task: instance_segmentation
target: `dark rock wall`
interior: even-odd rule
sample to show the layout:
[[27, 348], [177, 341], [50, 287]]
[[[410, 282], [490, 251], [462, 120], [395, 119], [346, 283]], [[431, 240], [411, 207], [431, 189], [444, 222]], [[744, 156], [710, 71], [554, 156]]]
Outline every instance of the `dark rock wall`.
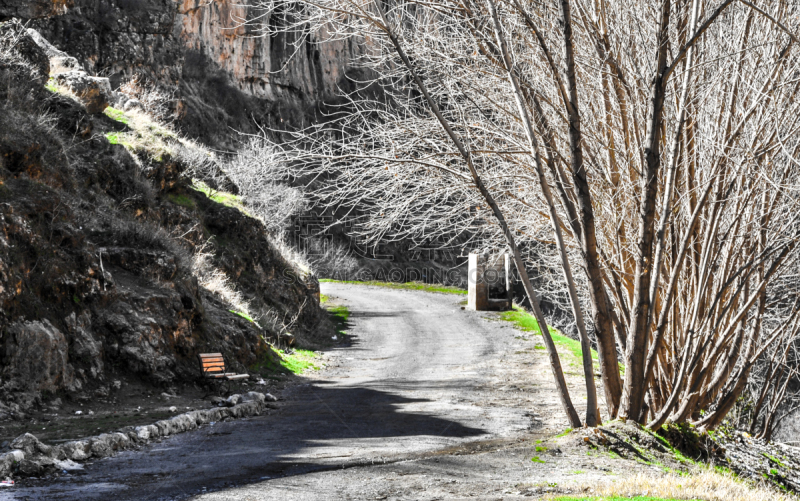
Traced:
[[[215, 146], [231, 146], [231, 130], [254, 131], [254, 121], [276, 126], [300, 124], [317, 116], [319, 104], [334, 97], [337, 86], [349, 87], [345, 74], [363, 45], [352, 41], [313, 43], [304, 42], [296, 49], [291, 35], [262, 36], [257, 24], [243, 26], [240, 21], [258, 16], [257, 0], [66, 0], [38, 1], [34, 7], [29, 0], [1, 0], [0, 19], [16, 16], [33, 20], [31, 24], [57, 47], [82, 61], [90, 73], [109, 76], [115, 86], [139, 73], [176, 90], [178, 101], [176, 109], [180, 126], [188, 134]], [[262, 20], [265, 24], [278, 22], [276, 17]]]

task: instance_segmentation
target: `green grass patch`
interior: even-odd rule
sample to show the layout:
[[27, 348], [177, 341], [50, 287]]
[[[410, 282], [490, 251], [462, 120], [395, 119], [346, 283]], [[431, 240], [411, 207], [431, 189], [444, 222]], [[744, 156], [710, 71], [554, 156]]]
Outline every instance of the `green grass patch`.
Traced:
[[324, 294], [320, 294], [320, 303], [321, 305], [326, 303], [330, 300], [329, 296], [328, 296]]
[[178, 205], [191, 209], [195, 208], [195, 201], [186, 195], [182, 194], [169, 194], [168, 197], [170, 201]]
[[777, 458], [769, 454], [764, 452], [762, 455], [772, 462], [780, 467], [786, 468], [786, 465]]
[[121, 134], [116, 132], [111, 132], [113, 133], [106, 133], [105, 136], [108, 141], [112, 144], [116, 145], [117, 144], [122, 144], [121, 138]]
[[203, 182], [198, 180], [193, 180], [192, 185], [193, 189], [206, 195], [210, 200], [228, 207], [234, 208], [245, 214], [249, 215], [246, 210], [241, 196], [213, 189]]
[[565, 436], [569, 434], [569, 433], [574, 430], [571, 428], [566, 428], [563, 432], [555, 436], [554, 438], [560, 438]]
[[234, 310], [229, 310], [230, 312], [239, 316], [251, 322], [252, 323], [256, 323], [251, 317], [246, 314], [245, 313]]
[[540, 456], [533, 456], [535, 457], [531, 458], [531, 461], [537, 463], [544, 463], [546, 462], [538, 457]]
[[342, 323], [346, 323], [348, 321], [350, 313], [348, 308], [345, 306], [335, 306], [333, 307], [327, 308], [327, 311], [333, 315], [337, 319]]
[[123, 146], [130, 151], [134, 151], [135, 147], [131, 141], [131, 137], [129, 134], [118, 132], [109, 132], [104, 134], [106, 138], [111, 144], [116, 145], [118, 144]]
[[320, 282], [332, 283], [364, 285], [385, 287], [393, 289], [416, 290], [449, 294], [467, 295], [467, 291], [457, 287], [434, 284], [427, 284], [419, 282], [408, 282], [404, 283], [394, 282], [370, 281], [342, 281], [331, 279], [320, 279]]
[[326, 308], [334, 325], [337, 337], [343, 338], [347, 336], [346, 330], [349, 326], [348, 321], [350, 313], [349, 309], [345, 306], [332, 306]]
[[288, 373], [300, 374], [307, 370], [320, 370], [313, 360], [320, 355], [310, 350], [300, 349], [294, 349], [290, 355], [271, 346], [270, 348], [279, 361], [277, 365], [272, 357], [267, 357], [262, 361], [250, 367], [251, 373], [258, 373], [264, 375], [269, 372]]
[[128, 125], [130, 124], [130, 118], [125, 115], [122, 111], [110, 106], [105, 109], [103, 113], [110, 118], [118, 122]]
[[318, 357], [318, 354], [310, 350], [296, 349], [290, 354], [286, 354], [281, 352], [277, 352], [281, 359], [281, 364], [284, 369], [296, 374], [300, 374], [308, 369], [319, 370], [319, 367], [313, 363], [313, 360]]
[[50, 78], [46, 84], [45, 83], [45, 88], [49, 91], [53, 93], [59, 93], [60, 91], [53, 78]]
[[[516, 306], [513, 310], [504, 312], [500, 315], [502, 319], [514, 323], [520, 330], [533, 332], [541, 335], [541, 332], [537, 320], [531, 315]], [[581, 360], [582, 356], [581, 343], [566, 336], [553, 327], [549, 327], [550, 334], [556, 344], [568, 350], [576, 359]], [[598, 356], [596, 351], [592, 350], [592, 358], [598, 361]]]
[[[518, 329], [528, 332], [532, 332], [541, 335], [541, 332], [537, 320], [531, 315], [515, 305], [513, 310], [504, 312], [500, 314], [501, 319], [515, 324]], [[582, 359], [582, 351], [580, 342], [566, 336], [553, 327], [549, 327], [549, 331], [554, 343], [572, 354], [575, 359], [575, 363], [579, 363]], [[596, 351], [592, 349], [591, 354], [592, 359], [598, 361], [598, 355]], [[534, 349], [547, 349], [544, 345], [537, 344]], [[624, 374], [624, 366], [620, 363], [620, 372]]]
[[547, 451], [547, 447], [541, 446], [536, 446], [535, 449], [536, 452], [545, 452]]

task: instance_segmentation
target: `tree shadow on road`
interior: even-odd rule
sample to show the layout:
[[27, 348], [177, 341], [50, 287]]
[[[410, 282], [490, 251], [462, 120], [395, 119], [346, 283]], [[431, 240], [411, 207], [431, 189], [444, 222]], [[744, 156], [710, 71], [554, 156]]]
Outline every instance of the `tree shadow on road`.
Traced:
[[[67, 482], [50, 479], [27, 490], [32, 499], [116, 499], [114, 501], [182, 498], [200, 492], [253, 483], [271, 478], [345, 467], [364, 457], [388, 456], [421, 451], [408, 437], [419, 437], [422, 441], [445, 437], [455, 440], [483, 436], [487, 431], [433, 415], [404, 411], [403, 405], [432, 401], [428, 399], [404, 397], [393, 392], [364, 387], [329, 387], [323, 381], [295, 388], [291, 401], [286, 402], [280, 412], [255, 419], [218, 423], [147, 446], [139, 451], [129, 451], [87, 466], [80, 476], [72, 476]], [[405, 438], [402, 443], [393, 439]]]

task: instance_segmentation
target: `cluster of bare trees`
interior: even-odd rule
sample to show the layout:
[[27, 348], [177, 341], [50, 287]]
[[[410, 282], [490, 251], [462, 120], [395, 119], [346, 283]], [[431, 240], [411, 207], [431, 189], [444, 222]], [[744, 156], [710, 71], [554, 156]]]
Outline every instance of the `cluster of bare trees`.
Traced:
[[259, 23], [264, 32], [294, 30], [299, 41], [345, 38], [364, 47], [359, 90], [347, 95], [348, 105], [324, 124], [304, 129], [261, 151], [273, 174], [325, 180], [314, 184], [317, 204], [357, 208], [364, 217], [358, 231], [371, 239], [470, 239], [471, 245], [510, 249], [542, 331], [567, 416], [574, 427], [583, 424], [572, 403], [539, 302], [527, 274], [533, 248], [550, 250], [558, 265], [583, 345], [588, 401], [585, 424], [595, 426], [600, 418], [588, 345], [594, 332], [607, 414], [659, 427], [666, 422], [692, 422], [707, 429], [718, 426], [747, 388], [754, 365], [769, 358], [763, 387], [754, 392], [758, 407], [771, 406], [785, 389], [787, 354], [798, 335], [798, 260], [800, 173], [797, 132], [800, 127], [800, 5], [782, 0], [527, 0], [297, 0], [290, 10], [284, 1], [264, 4]]

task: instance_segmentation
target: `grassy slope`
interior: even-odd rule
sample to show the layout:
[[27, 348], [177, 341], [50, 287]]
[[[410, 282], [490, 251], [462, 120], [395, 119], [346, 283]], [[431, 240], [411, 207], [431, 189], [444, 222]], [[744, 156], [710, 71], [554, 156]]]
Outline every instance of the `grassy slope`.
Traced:
[[192, 187], [193, 189], [202, 193], [212, 200], [228, 207], [234, 208], [247, 215], [253, 217], [245, 208], [244, 202], [241, 196], [213, 189], [203, 182], [198, 180], [193, 180]]
[[[520, 330], [541, 335], [541, 332], [538, 323], [534, 317], [516, 306], [513, 310], [504, 312], [500, 315], [503, 320], [514, 323]], [[569, 351], [577, 360], [582, 360], [582, 351], [580, 342], [569, 338], [553, 327], [549, 327], [550, 334], [556, 344]], [[598, 360], [598, 353], [593, 349], [591, 352], [593, 360]]]
[[395, 283], [397, 282], [367, 281], [342, 281], [330, 279], [320, 279], [319, 282], [353, 284], [385, 287], [393, 289], [416, 290], [430, 292], [445, 293], [449, 294], [466, 295], [468, 291], [456, 287], [432, 284], [427, 284], [419, 282]]
[[[296, 374], [300, 374], [307, 370], [319, 370], [319, 366], [315, 365], [314, 360], [320, 356], [312, 350], [298, 349], [293, 350], [291, 354], [287, 354], [275, 349], [275, 352], [280, 356], [282, 369], [285, 372], [291, 372]], [[333, 323], [339, 336], [343, 336], [350, 313], [346, 306], [331, 306], [326, 308], [330, 315]], [[327, 303], [328, 297], [322, 294], [321, 301], [322, 304]], [[242, 316], [242, 313], [234, 312]]]
[[[520, 330], [541, 335], [538, 323], [534, 317], [520, 308], [515, 306], [513, 310], [501, 313], [501, 319], [514, 323]], [[566, 336], [553, 327], [549, 327], [550, 334], [557, 347], [561, 347], [575, 358], [570, 363], [573, 365], [580, 365], [582, 360], [582, 351], [580, 342]], [[592, 349], [591, 354], [593, 360], [598, 362], [598, 355], [596, 351]], [[624, 374], [624, 366], [620, 363], [620, 372]], [[547, 349], [542, 345], [537, 345], [536, 349]]]
[[[144, 152], [158, 161], [165, 153], [174, 154], [173, 147], [179, 143], [184, 147], [203, 150], [202, 148], [184, 139], [142, 113], [127, 113], [109, 106], [104, 112], [106, 116], [129, 127], [129, 131], [108, 133], [106, 137], [113, 144], [121, 144], [134, 154]], [[299, 374], [308, 369], [318, 370], [319, 369], [312, 361], [319, 356], [313, 350], [295, 349], [290, 355], [274, 349], [275, 353], [279, 355], [281, 368], [267, 367], [269, 369]], [[240, 196], [214, 190], [199, 181], [193, 181], [192, 188], [202, 193], [215, 202], [234, 208], [247, 215], [243, 202]], [[191, 209], [195, 208], [195, 202], [187, 195], [171, 193], [167, 197], [174, 203]], [[240, 316], [251, 322], [256, 323], [250, 316], [243, 312], [231, 309], [230, 312]]]

